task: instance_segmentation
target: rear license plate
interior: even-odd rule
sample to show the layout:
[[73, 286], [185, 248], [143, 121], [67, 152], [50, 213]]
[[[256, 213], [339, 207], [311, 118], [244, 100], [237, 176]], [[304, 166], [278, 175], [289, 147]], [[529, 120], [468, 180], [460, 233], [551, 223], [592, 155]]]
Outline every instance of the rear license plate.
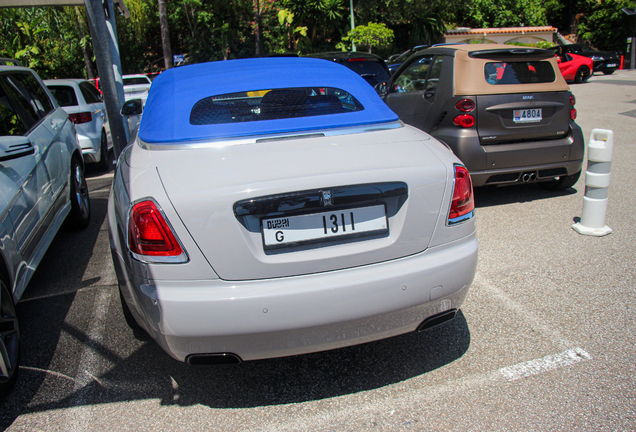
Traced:
[[368, 235], [388, 232], [388, 223], [384, 204], [364, 207], [294, 216], [271, 218], [261, 220], [263, 240], [266, 247], [281, 246], [296, 243], [312, 242], [331, 239], [337, 237]]
[[617, 64], [606, 64], [606, 67], [617, 67]]
[[538, 122], [542, 120], [542, 108], [537, 108], [533, 109], [513, 110], [513, 120], [515, 123], [534, 122]]

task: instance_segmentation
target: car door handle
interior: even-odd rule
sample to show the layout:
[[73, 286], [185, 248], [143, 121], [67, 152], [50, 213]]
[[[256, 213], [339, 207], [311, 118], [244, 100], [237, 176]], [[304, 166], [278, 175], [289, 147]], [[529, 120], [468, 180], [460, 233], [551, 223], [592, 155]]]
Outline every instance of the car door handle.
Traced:
[[51, 127], [55, 130], [57, 130], [64, 124], [66, 120], [64, 119], [51, 119], [50, 123]]
[[424, 98], [427, 99], [433, 98], [436, 92], [436, 88], [431, 88], [433, 89], [426, 90], [424, 94]]

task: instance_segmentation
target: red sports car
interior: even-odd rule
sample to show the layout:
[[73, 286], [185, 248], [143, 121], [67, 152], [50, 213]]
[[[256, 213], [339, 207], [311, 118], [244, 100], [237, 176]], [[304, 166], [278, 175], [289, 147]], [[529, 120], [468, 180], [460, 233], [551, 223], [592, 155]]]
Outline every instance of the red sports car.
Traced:
[[561, 72], [564, 78], [568, 82], [579, 83], [586, 82], [593, 73], [593, 62], [591, 58], [569, 53], [565, 53], [561, 56], [557, 56], [557, 60]]

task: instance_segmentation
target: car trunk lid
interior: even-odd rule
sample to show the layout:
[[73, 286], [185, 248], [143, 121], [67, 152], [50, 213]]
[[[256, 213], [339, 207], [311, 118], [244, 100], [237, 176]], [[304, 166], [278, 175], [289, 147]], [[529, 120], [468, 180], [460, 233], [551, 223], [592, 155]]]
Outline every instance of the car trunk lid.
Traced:
[[[330, 271], [375, 263], [414, 254], [426, 249], [437, 225], [449, 174], [446, 167], [411, 128], [404, 127], [387, 131], [306, 138], [259, 140], [250, 143], [150, 152], [168, 196], [189, 233], [218, 275], [225, 280], [246, 280], [280, 277]], [[318, 220], [320, 232], [289, 242], [276, 243], [276, 234], [279, 230], [288, 236], [287, 224], [303, 223], [302, 218]], [[357, 228], [366, 213], [376, 222], [368, 230], [351, 235], [321, 237], [327, 231]], [[179, 159], [178, 164], [165, 161]]]

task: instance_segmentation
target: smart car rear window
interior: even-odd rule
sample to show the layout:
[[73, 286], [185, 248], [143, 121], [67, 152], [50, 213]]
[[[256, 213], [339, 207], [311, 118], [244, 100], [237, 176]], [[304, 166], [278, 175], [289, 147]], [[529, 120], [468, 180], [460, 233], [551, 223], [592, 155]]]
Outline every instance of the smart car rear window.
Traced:
[[329, 87], [313, 88], [285, 88], [249, 91], [211, 96], [200, 100], [193, 106], [190, 116], [190, 124], [197, 125], [222, 124], [307, 117], [363, 111], [363, 106], [349, 93], [341, 89]]
[[556, 75], [553, 67], [551, 63], [546, 61], [531, 61], [527, 62], [487, 62], [484, 67], [485, 78], [488, 83], [494, 85], [522, 84], [549, 83], [556, 81]]

